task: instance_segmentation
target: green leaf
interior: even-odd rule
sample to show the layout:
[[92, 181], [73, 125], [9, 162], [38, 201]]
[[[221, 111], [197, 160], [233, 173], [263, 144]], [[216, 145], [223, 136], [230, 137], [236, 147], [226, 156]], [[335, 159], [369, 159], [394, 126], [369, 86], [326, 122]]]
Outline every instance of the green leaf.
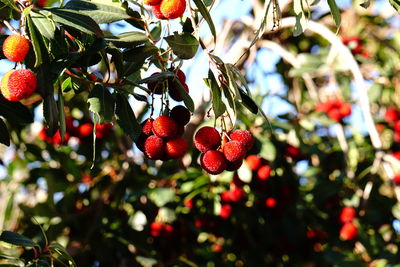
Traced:
[[118, 35], [112, 36], [107, 36], [106, 35], [105, 40], [113, 43], [116, 47], [123, 48], [132, 48], [132, 47], [146, 43], [149, 39], [148, 38], [144, 33], [138, 32], [127, 32]]
[[214, 44], [216, 41], [216, 30], [213, 21], [209, 12], [207, 8], [204, 4], [202, 0], [193, 0], [199, 10], [201, 14], [208, 24], [211, 32], [214, 38]]
[[11, 244], [16, 246], [27, 247], [34, 247], [38, 246], [38, 244], [30, 239], [24, 236], [14, 232], [8, 231], [3, 231], [1, 235], [0, 236], [0, 241]]
[[9, 100], [5, 99], [0, 93], [0, 115], [4, 117], [8, 120], [12, 122], [15, 122], [23, 124], [28, 124], [33, 122], [33, 115], [31, 111], [25, 106], [19, 102], [7, 101]]
[[222, 101], [222, 97], [221, 90], [218, 85], [216, 81], [215, 77], [211, 71], [210, 70], [208, 75], [209, 79], [204, 79], [205, 82], [212, 92], [212, 105], [215, 117], [216, 118], [220, 117], [226, 110], [226, 106], [225, 105]]
[[192, 34], [184, 32], [185, 33], [178, 34], [176, 31], [173, 35], [165, 37], [165, 39], [173, 51], [173, 53], [177, 56], [182, 59], [189, 59], [194, 57], [198, 49], [199, 43], [199, 42]]
[[296, 14], [295, 19], [296, 17], [296, 24], [295, 22], [294, 32], [293, 34], [295, 37], [300, 35], [304, 32], [307, 27], [307, 19], [304, 12], [299, 12], [301, 13]]
[[398, 0], [389, 0], [389, 2], [393, 7], [394, 8], [400, 13], [400, 1]]
[[159, 50], [158, 48], [153, 45], [144, 45], [146, 46], [141, 46], [130, 49], [125, 50], [123, 53], [123, 57], [124, 61], [135, 62], [143, 62], [149, 57], [157, 54]]
[[[265, 1], [265, 3], [264, 10], [265, 10], [263, 18], [258, 29], [255, 34], [255, 36], [253, 40], [248, 49], [250, 49], [259, 39], [264, 33], [267, 25], [267, 20], [270, 7], [273, 2], [273, 0], [269, 0], [271, 1]], [[279, 10], [279, 7], [278, 8]]]
[[109, 23], [132, 18], [128, 15], [126, 10], [121, 3], [115, 1], [109, 0], [93, 0], [89, 1], [77, 0], [71, 0], [65, 5], [65, 9], [66, 8], [77, 11], [81, 13], [91, 17], [95, 21], [98, 23]]
[[59, 86], [58, 95], [58, 103], [59, 117], [60, 135], [62, 139], [62, 141], [64, 141], [64, 137], [66, 133], [66, 123], [65, 116], [64, 103], [64, 99], [63, 92], [61, 86]]
[[55, 8], [47, 9], [47, 10], [52, 13], [52, 16], [55, 22], [68, 26], [88, 34], [93, 34], [102, 38], [103, 34], [99, 26], [91, 17], [76, 11], [68, 9]]
[[253, 99], [241, 90], [240, 91], [242, 102], [240, 103], [248, 109], [248, 110], [254, 114], [257, 114], [259, 110], [257, 105]]
[[3, 145], [9, 146], [10, 144], [10, 136], [6, 125], [2, 119], [0, 119], [0, 143], [5, 144]]
[[114, 115], [115, 102], [113, 97], [109, 90], [104, 87], [104, 86], [100, 84], [96, 84], [93, 89], [90, 93], [88, 99], [89, 106], [89, 110], [100, 115], [101, 120], [101, 123], [106, 123], [111, 122]]
[[41, 65], [43, 63], [42, 56], [41, 42], [39, 38], [41, 38], [39, 33], [38, 33], [36, 28], [34, 25], [32, 20], [30, 16], [27, 17], [27, 22], [31, 39], [31, 41], [35, 55], [36, 60], [35, 63], [35, 67], [37, 67]]
[[31, 19], [32, 18], [33, 23], [36, 27], [40, 35], [41, 35], [50, 40], [54, 39], [54, 36], [56, 28], [54, 22], [49, 18], [50, 14], [49, 12], [45, 11], [40, 11], [36, 12], [31, 10], [30, 15]]
[[136, 141], [139, 136], [141, 132], [141, 128], [139, 124], [136, 119], [135, 115], [126, 97], [120, 94], [117, 94], [116, 105], [116, 114], [118, 123], [123, 130], [124, 130], [125, 134], [129, 136], [132, 140]]
[[58, 254], [63, 258], [70, 263], [70, 266], [77, 266], [74, 260], [69, 254], [66, 250], [62, 245], [54, 241], [50, 243], [49, 248], [52, 252], [56, 252]]
[[340, 27], [341, 23], [341, 16], [340, 11], [337, 5], [335, 0], [328, 0], [328, 4], [332, 15], [334, 20], [337, 27]]
[[0, 2], [4, 3], [7, 6], [19, 12], [20, 11], [15, 1], [13, 0], [0, 0]]
[[192, 99], [188, 93], [186, 91], [183, 86], [178, 79], [174, 79], [174, 84], [175, 86], [178, 90], [183, 99], [183, 101], [185, 105], [188, 109], [189, 111], [194, 112], [194, 107], [195, 109], [194, 103]]
[[43, 111], [45, 120], [48, 127], [47, 131], [48, 135], [52, 136], [56, 133], [59, 128], [59, 123], [58, 125], [59, 119], [59, 113], [56, 101], [55, 102], [54, 95], [52, 94], [44, 98], [43, 107]]
[[224, 64], [226, 72], [225, 73], [225, 77], [228, 81], [229, 85], [229, 88], [232, 94], [234, 100], [236, 100], [240, 102], [242, 101], [239, 91], [239, 88], [236, 82], [236, 78], [234, 75], [234, 74], [231, 69], [232, 64]]

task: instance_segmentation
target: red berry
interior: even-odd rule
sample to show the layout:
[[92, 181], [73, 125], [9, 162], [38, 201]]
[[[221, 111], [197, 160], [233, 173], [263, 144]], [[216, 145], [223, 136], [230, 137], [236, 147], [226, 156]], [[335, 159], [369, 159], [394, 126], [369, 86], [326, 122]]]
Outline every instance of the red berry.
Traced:
[[157, 159], [161, 159], [164, 157], [165, 149], [165, 145], [163, 139], [155, 135], [151, 135], [153, 136], [148, 137], [144, 143], [144, 152], [148, 158], [156, 160]]
[[351, 240], [355, 238], [358, 234], [358, 230], [356, 226], [351, 222], [346, 222], [342, 227], [340, 231], [340, 238], [345, 241]]
[[152, 222], [150, 226], [150, 235], [154, 237], [157, 237], [161, 235], [163, 228], [163, 224], [160, 222]]
[[356, 214], [356, 212], [354, 208], [352, 207], [344, 207], [341, 212], [340, 216], [340, 220], [342, 223], [346, 223], [351, 221], [355, 218]]
[[227, 142], [224, 146], [223, 151], [225, 157], [228, 161], [233, 162], [240, 160], [243, 160], [244, 156], [245, 158], [246, 150], [243, 144], [238, 141], [233, 141], [235, 140]]
[[223, 172], [226, 168], [227, 164], [226, 165], [226, 160], [222, 152], [214, 150], [210, 150], [201, 155], [200, 161], [202, 168], [208, 172], [208, 173], [213, 174], [215, 175]]
[[394, 123], [400, 119], [400, 115], [399, 111], [394, 108], [388, 108], [386, 111], [385, 116], [385, 120], [389, 123]]
[[223, 250], [223, 246], [221, 245], [222, 244], [214, 243], [211, 248], [212, 251], [218, 253], [222, 251]]
[[86, 124], [82, 124], [79, 128], [79, 137], [83, 139], [87, 138], [91, 136], [92, 136], [93, 132], [93, 127], [94, 127], [92, 123], [84, 123]]
[[179, 137], [168, 141], [165, 146], [165, 150], [168, 157], [172, 159], [176, 159], [180, 158], [184, 156], [187, 150], [187, 144], [185, 140], [181, 137]]
[[201, 152], [205, 152], [212, 149], [216, 149], [220, 146], [221, 142], [221, 138], [219, 132], [214, 128], [209, 126], [205, 126], [205, 127], [200, 128], [195, 135], [194, 140], [194, 144], [197, 149]]
[[162, 13], [160, 9], [161, 5], [156, 5], [152, 6], [152, 11], [154, 15], [157, 19], [163, 20], [167, 19]]
[[[58, 130], [52, 138], [51, 136], [52, 140], [52, 143], [55, 145], [61, 145], [63, 143], [62, 140], [60, 132], [60, 130]], [[64, 143], [67, 143], [69, 141], [70, 135], [67, 133], [65, 133], [64, 138]]]
[[351, 104], [347, 103], [343, 103], [340, 108], [340, 114], [343, 116], [341, 117], [345, 117], [351, 115]]
[[246, 151], [250, 150], [254, 144], [254, 138], [252, 134], [249, 131], [245, 130], [236, 130], [230, 134], [230, 135], [231, 140], [237, 141], [241, 143], [245, 146]]
[[153, 133], [160, 137], [165, 138], [170, 138], [175, 136], [177, 132], [177, 126], [174, 120], [167, 116], [163, 115], [155, 119], [153, 123], [153, 128], [152, 126]]
[[269, 178], [271, 175], [271, 167], [269, 165], [265, 165], [261, 167], [260, 167], [258, 171], [257, 170], [257, 175], [261, 180], [265, 180]]
[[96, 124], [96, 138], [99, 139], [103, 139], [107, 137], [110, 133], [111, 132], [113, 127], [112, 123], [107, 123], [103, 124]]
[[288, 144], [286, 147], [285, 152], [285, 156], [290, 157], [295, 160], [299, 160], [302, 159], [302, 155], [299, 148], [293, 146]]
[[11, 61], [15, 62], [19, 62], [24, 60], [28, 53], [30, 49], [30, 41], [21, 35], [15, 34], [16, 35], [11, 35], [7, 37], [4, 41], [3, 46], [3, 53], [5, 57]]
[[193, 199], [191, 198], [189, 199], [184, 202], [184, 206], [190, 209], [194, 208], [193, 207]]
[[400, 185], [400, 175], [396, 175], [393, 179], [394, 184], [398, 186]]
[[3, 77], [1, 81], [1, 92], [6, 99], [10, 101], [19, 101], [29, 97], [36, 91], [37, 81], [35, 74], [31, 71], [27, 69], [19, 69], [17, 70], [12, 70], [6, 73]]
[[168, 19], [175, 19], [183, 15], [184, 12], [186, 8], [186, 0], [163, 0], [160, 6], [160, 10], [164, 17]]
[[154, 119], [153, 118], [149, 118], [147, 119], [143, 122], [142, 122], [141, 126], [142, 128], [142, 132], [143, 134], [148, 136], [153, 135], [152, 129], [153, 127], [153, 123]]
[[164, 236], [169, 237], [171, 237], [173, 234], [174, 229], [173, 229], [172, 225], [166, 224], [165, 226], [164, 224], [163, 231]]
[[[147, 86], [149, 90], [155, 94], [162, 94], [164, 86], [163, 85], [163, 81], [159, 80], [154, 81], [148, 82]], [[160, 74], [160, 72], [155, 72], [149, 77], [152, 77], [158, 74]], [[153, 13], [156, 14], [155, 11], [155, 9], [159, 6], [153, 6]]]
[[333, 120], [338, 122], [341, 121], [342, 117], [341, 112], [340, 114], [340, 110], [336, 109], [333, 109], [329, 110], [327, 114], [329, 118]]
[[277, 204], [277, 202], [275, 198], [271, 197], [270, 197], [266, 199], [265, 204], [267, 207], [272, 208], [276, 206]]
[[232, 209], [231, 205], [227, 204], [224, 204], [221, 206], [221, 210], [219, 216], [222, 218], [226, 219], [230, 217], [231, 215]]
[[[177, 87], [176, 86], [172, 86], [171, 88], [170, 86], [168, 92], [171, 98], [176, 101], [179, 102], [183, 100], [183, 97], [181, 93]], [[183, 84], [182, 84], [184, 89], [188, 94], [189, 92], [189, 88], [187, 84], [185, 83]]]
[[178, 124], [182, 125], [186, 125], [190, 120], [191, 114], [189, 110], [185, 107], [181, 105], [177, 105], [179, 106], [175, 106], [170, 112], [170, 117]]
[[254, 171], [258, 170], [261, 167], [262, 163], [262, 158], [256, 155], [250, 155], [246, 158], [246, 162], [249, 168]]

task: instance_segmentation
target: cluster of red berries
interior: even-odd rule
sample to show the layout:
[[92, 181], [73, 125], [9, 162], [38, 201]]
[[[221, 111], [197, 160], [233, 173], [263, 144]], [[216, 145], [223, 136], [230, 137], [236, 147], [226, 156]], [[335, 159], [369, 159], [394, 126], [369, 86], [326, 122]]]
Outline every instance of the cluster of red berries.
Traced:
[[346, 103], [342, 100], [338, 98], [334, 98], [336, 99], [330, 99], [323, 102], [318, 103], [316, 109], [317, 113], [318, 112], [326, 113], [329, 118], [337, 122], [339, 122], [345, 117], [351, 115], [351, 105], [350, 103]]
[[[64, 136], [64, 144], [68, 143], [70, 137], [77, 137], [81, 144], [88, 140], [92, 138], [93, 132], [94, 127], [96, 127], [96, 139], [100, 140], [106, 138], [111, 132], [114, 126], [110, 123], [100, 124], [96, 124], [96, 126], [92, 123], [84, 123], [78, 126], [74, 126], [74, 120], [70, 117], [66, 117], [66, 132]], [[48, 136], [44, 127], [39, 133], [38, 136], [39, 139], [44, 141], [49, 144], [56, 145], [60, 145], [63, 143], [61, 137], [59, 129], [53, 136]]]
[[340, 231], [340, 238], [345, 241], [352, 240], [358, 235], [358, 229], [354, 223], [354, 220], [356, 216], [356, 212], [354, 208], [352, 207], [344, 207], [341, 212], [340, 215], [339, 219], [342, 224], [343, 222], [343, 224]]
[[156, 18], [161, 19], [174, 19], [178, 18], [183, 15], [186, 9], [186, 0], [143, 0], [144, 4], [152, 6], [152, 11]]
[[268, 161], [265, 159], [256, 155], [250, 155], [246, 158], [246, 162], [250, 170], [254, 171], [259, 179], [264, 180], [268, 179], [271, 175], [271, 172], [272, 168], [268, 165]]
[[[1, 81], [1, 93], [7, 100], [12, 101], [19, 101], [26, 98], [30, 97], [36, 90], [37, 82], [36, 75], [31, 71], [27, 69], [19, 69], [15, 70], [12, 70], [6, 73], [3, 77]], [[7, 37], [3, 44], [3, 53], [5, 57], [11, 61], [16, 62], [20, 62], [24, 60], [28, 53], [30, 49], [30, 41], [23, 36], [16, 34]]]
[[36, 3], [37, 6], [41, 8], [45, 7], [47, 4], [48, 0], [38, 0]]
[[169, 116], [164, 115], [160, 116], [155, 119], [149, 118], [142, 123], [142, 129], [141, 134], [136, 143], [137, 147], [149, 158], [155, 160], [161, 160], [165, 161], [171, 159], [177, 159], [183, 157], [187, 150], [187, 143], [182, 137], [185, 125], [189, 122], [191, 114], [184, 106], [179, 105], [175, 107], [170, 111]]
[[357, 36], [352, 36], [350, 37], [343, 37], [342, 39], [342, 43], [348, 47], [353, 55], [361, 55], [365, 57], [369, 57], [369, 53], [364, 49], [361, 39]]
[[199, 129], [194, 136], [194, 145], [202, 153], [200, 159], [201, 167], [209, 173], [215, 175], [223, 172], [224, 170], [233, 171], [237, 170], [242, 164], [244, 158], [248, 150], [252, 148], [254, 141], [253, 135], [248, 130], [235, 130], [229, 134], [229, 140], [223, 143], [220, 134], [214, 127], [206, 126]]
[[174, 229], [171, 225], [160, 222], [152, 222], [150, 225], [150, 235], [153, 237], [170, 237], [173, 235]]
[[[169, 77], [166, 81], [168, 86], [168, 93], [171, 98], [176, 101], [179, 102], [183, 100], [183, 96], [181, 94], [179, 90], [176, 86], [174, 82], [174, 79], [176, 79], [182, 84], [185, 91], [189, 93], [189, 88], [187, 84], [186, 83], [186, 78], [185, 74], [181, 70], [177, 70], [174, 77], [170, 78]], [[164, 81], [158, 81], [154, 82], [149, 82], [147, 86], [150, 91], [155, 94], [162, 94], [164, 90]], [[150, 75], [153, 76], [161, 73], [157, 72]], [[170, 71], [175, 71], [172, 69], [170, 69]]]

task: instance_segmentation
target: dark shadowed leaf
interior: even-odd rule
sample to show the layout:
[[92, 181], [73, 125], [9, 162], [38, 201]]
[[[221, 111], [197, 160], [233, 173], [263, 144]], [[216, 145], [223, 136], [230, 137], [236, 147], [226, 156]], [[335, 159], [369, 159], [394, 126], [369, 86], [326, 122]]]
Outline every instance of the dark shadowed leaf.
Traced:
[[194, 103], [192, 99], [188, 93], [186, 91], [183, 86], [180, 82], [179, 80], [175, 79], [174, 82], [174, 84], [178, 90], [181, 95], [183, 99], [183, 101], [186, 107], [192, 112], [194, 112], [194, 107], [195, 109]]
[[0, 241], [2, 241], [16, 246], [29, 247], [35, 247], [39, 245], [27, 237], [26, 237], [17, 233], [9, 231], [3, 231], [0, 236]]
[[213, 21], [209, 12], [202, 0], [193, 0], [199, 10], [201, 14], [208, 24], [211, 32], [214, 38], [214, 42], [216, 42], [216, 30]]
[[24, 124], [32, 123], [33, 121], [33, 115], [31, 111], [25, 106], [19, 102], [7, 101], [0, 93], [0, 115], [4, 117], [10, 121], [19, 123]]
[[148, 41], [148, 37], [143, 33], [139, 32], [128, 32], [117, 35], [105, 37], [105, 40], [113, 43], [116, 47], [125, 48], [129, 48], [146, 43]]
[[340, 27], [341, 23], [341, 16], [340, 11], [336, 3], [336, 0], [328, 0], [328, 4], [332, 15], [334, 20], [337, 27]]
[[125, 133], [127, 135], [135, 141], [139, 136], [141, 131], [141, 128], [139, 124], [136, 119], [135, 115], [126, 97], [120, 94], [117, 94], [116, 105], [116, 114], [118, 123]]
[[2, 119], [0, 119], [0, 143], [5, 144], [3, 145], [9, 146], [10, 144], [10, 136], [6, 125]]
[[88, 100], [89, 106], [89, 110], [100, 115], [101, 120], [101, 123], [106, 123], [111, 122], [114, 115], [114, 111], [115, 103], [114, 99], [112, 95], [107, 88], [100, 84], [96, 84], [91, 92], [90, 92]]
[[42, 10], [37, 12], [33, 11], [30, 12], [30, 16], [39, 33], [45, 37], [46, 38], [50, 40], [54, 38], [55, 31], [56, 29], [55, 24], [50, 18], [50, 13], [46, 11]]

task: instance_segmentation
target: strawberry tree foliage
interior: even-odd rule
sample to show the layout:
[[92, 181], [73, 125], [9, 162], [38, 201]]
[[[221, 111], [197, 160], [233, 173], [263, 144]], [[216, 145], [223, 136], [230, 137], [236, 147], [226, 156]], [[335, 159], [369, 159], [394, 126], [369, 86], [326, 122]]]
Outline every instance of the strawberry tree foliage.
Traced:
[[[10, 101], [0, 95], [0, 265], [15, 266], [262, 266], [288, 265], [335, 266], [396, 266], [400, 261], [400, 120], [399, 90], [400, 38], [397, 26], [399, 2], [395, 0], [357, 3], [339, 8], [335, 1], [253, 1], [245, 18], [229, 17], [217, 23], [213, 11], [227, 1], [187, 0], [184, 16], [173, 20], [158, 19], [154, 9], [138, 0], [78, 0], [60, 1], [0, 0], [0, 16], [3, 23], [1, 45], [9, 35], [21, 34], [30, 41], [30, 49], [23, 61], [1, 67], [4, 73], [12, 69], [30, 69], [37, 77], [37, 93], [20, 101]], [[217, 129], [222, 136], [217, 145], [222, 149], [236, 129], [249, 130], [254, 138], [254, 144], [232, 170], [212, 176], [201, 168], [202, 157], [192, 144], [196, 131], [205, 126]], [[183, 117], [187, 109], [192, 117], [188, 125], [181, 128], [179, 143], [188, 150], [180, 159], [151, 160], [143, 152], [143, 133], [153, 134], [153, 126], [146, 130], [146, 123], [159, 116]], [[188, 80], [182, 71], [191, 67], [204, 68], [204, 77], [194, 72]], [[170, 116], [171, 108], [178, 105], [184, 112]], [[199, 64], [201, 56], [206, 57], [208, 64]], [[173, 151], [175, 155], [183, 155], [182, 151]], [[2, 82], [1, 87], [7, 87], [9, 82]]]

